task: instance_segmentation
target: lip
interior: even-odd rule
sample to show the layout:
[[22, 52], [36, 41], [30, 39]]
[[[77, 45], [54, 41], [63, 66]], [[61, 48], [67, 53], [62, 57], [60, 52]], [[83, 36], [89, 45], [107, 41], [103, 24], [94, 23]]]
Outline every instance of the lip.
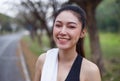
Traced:
[[70, 38], [66, 37], [59, 37], [58, 35], [57, 39], [60, 40], [70, 40]]
[[57, 39], [62, 41], [63, 40], [64, 41], [69, 39], [63, 38], [59, 38]]
[[61, 37], [57, 37], [58, 42], [61, 44], [65, 44], [71, 39], [69, 38]]

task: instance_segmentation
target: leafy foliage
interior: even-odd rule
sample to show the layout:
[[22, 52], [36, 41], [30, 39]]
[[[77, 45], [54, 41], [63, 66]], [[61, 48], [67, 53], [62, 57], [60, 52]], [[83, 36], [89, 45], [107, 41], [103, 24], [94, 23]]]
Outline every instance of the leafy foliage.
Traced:
[[120, 21], [119, 23], [120, 15], [120, 10], [119, 9], [120, 5], [120, 1], [118, 0], [119, 1], [115, 0], [103, 0], [103, 1], [98, 7], [96, 13], [97, 13], [96, 16], [97, 20], [97, 24], [100, 30], [104, 31], [115, 32], [120, 32]]
[[10, 27], [10, 23], [13, 19], [11, 17], [1, 14], [0, 15], [0, 26], [1, 24], [0, 32], [6, 31], [11, 32], [12, 30], [11, 25]]
[[5, 22], [9, 22], [11, 18], [8, 16], [1, 14], [0, 15], [0, 22], [1, 24]]

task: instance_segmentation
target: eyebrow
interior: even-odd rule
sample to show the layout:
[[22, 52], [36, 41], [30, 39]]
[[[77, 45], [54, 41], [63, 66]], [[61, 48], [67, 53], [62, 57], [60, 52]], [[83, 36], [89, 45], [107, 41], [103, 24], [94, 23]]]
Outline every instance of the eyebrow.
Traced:
[[58, 21], [54, 21], [57, 22], [62, 23], [60, 22], [62, 21], [56, 20]]
[[[68, 24], [76, 24], [77, 26], [76, 22], [68, 22]], [[55, 21], [61, 23], [61, 21], [59, 20]]]

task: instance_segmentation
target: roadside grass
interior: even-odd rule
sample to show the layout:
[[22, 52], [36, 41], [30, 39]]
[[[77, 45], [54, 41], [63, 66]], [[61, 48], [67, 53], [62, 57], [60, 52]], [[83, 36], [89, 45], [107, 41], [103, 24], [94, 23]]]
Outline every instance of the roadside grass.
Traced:
[[103, 56], [105, 61], [106, 73], [106, 74], [103, 78], [104, 81], [120, 81], [120, 34], [114, 34], [108, 33], [106, 34], [102, 33], [101, 35], [100, 33], [101, 48], [102, 46]]
[[35, 54], [38, 56], [44, 52], [48, 49], [50, 48], [48, 48], [49, 46], [49, 41], [47, 37], [47, 36], [42, 37], [42, 41], [44, 41], [44, 45], [43, 43], [41, 47], [40, 44], [39, 45], [38, 40], [36, 36], [33, 42], [30, 37], [31, 36], [24, 36], [23, 39], [28, 45], [29, 49]]
[[[104, 62], [105, 67], [106, 71], [104, 76], [102, 77], [102, 81], [120, 81], [120, 34], [108, 33], [100, 33], [100, 42], [102, 50]], [[45, 36], [43, 36], [42, 40], [44, 44], [41, 46], [40, 47], [37, 41], [37, 40], [36, 38], [34, 42], [32, 42], [29, 37], [30, 36], [26, 36], [22, 39], [26, 41], [27, 44], [28, 42], [29, 48], [34, 54], [35, 54], [39, 56], [40, 54], [44, 52], [48, 49], [49, 49], [49, 41], [47, 37]], [[91, 56], [90, 51], [89, 43], [88, 34], [85, 39], [85, 48], [86, 58], [90, 59]]]

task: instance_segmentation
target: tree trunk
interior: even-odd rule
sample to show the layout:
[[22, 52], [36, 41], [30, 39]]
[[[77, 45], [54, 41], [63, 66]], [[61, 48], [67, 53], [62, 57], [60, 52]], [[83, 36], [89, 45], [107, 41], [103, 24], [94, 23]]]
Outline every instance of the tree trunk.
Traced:
[[35, 36], [36, 32], [33, 28], [31, 31], [30, 29], [30, 36], [33, 42], [35, 40]]
[[42, 44], [42, 38], [41, 40], [42, 36], [42, 31], [39, 35], [37, 32], [37, 37], [39, 45], [40, 47], [44, 46]]
[[91, 7], [90, 6], [86, 8], [87, 12], [87, 16], [88, 24], [87, 22], [88, 26], [88, 30], [90, 41], [90, 45], [92, 57], [93, 62], [97, 64], [100, 69], [101, 73], [105, 72], [104, 71], [104, 66], [102, 58], [102, 53], [99, 39], [98, 30], [97, 26], [96, 25], [95, 12], [95, 10]]

